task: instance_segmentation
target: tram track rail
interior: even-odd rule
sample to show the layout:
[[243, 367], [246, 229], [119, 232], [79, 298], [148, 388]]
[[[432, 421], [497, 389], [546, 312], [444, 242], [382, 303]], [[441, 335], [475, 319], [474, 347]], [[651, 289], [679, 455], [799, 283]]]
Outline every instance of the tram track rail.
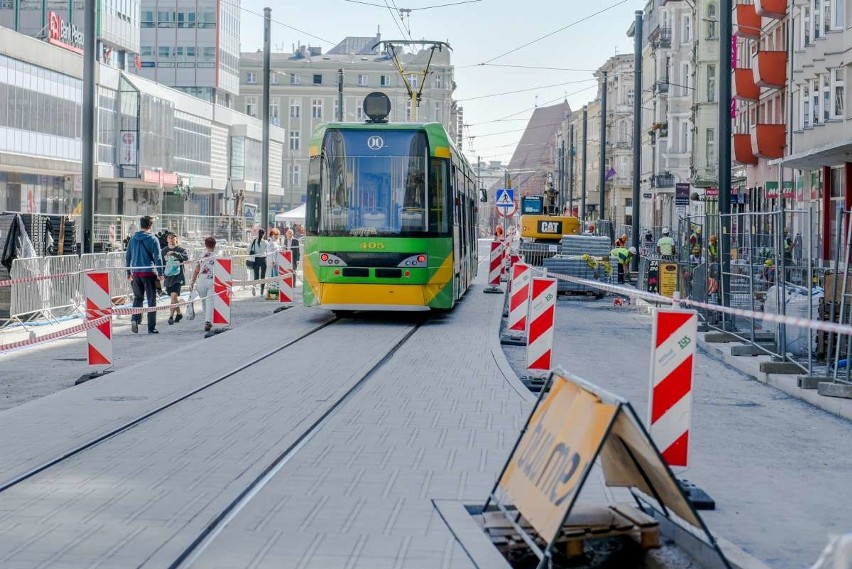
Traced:
[[340, 320], [338, 317], [312, 327], [303, 333], [281, 345], [266, 351], [242, 363], [237, 367], [204, 384], [193, 389], [151, 410], [108, 431], [70, 449], [63, 453], [1, 483], [0, 484], [0, 494], [52, 468], [134, 428], [196, 395], [221, 383], [271, 357], [295, 345]]
[[[291, 424], [289, 434], [271, 432], [265, 447], [255, 447], [254, 455], [262, 459], [253, 463], [250, 474], [242, 467], [215, 471], [227, 485], [239, 481], [224, 492], [226, 486], [203, 489], [208, 480], [206, 473], [198, 478], [199, 490], [194, 496], [187, 496], [188, 504], [206, 495], [214, 497], [205, 499], [187, 518], [179, 501], [161, 511], [162, 519], [181, 519], [174, 534], [164, 541], [153, 540], [133, 553], [139, 556], [133, 562], [134, 566], [152, 566], [182, 568], [196, 565], [211, 545], [227, 539], [225, 530], [232, 521], [240, 519], [240, 514], [276, 476], [289, 463], [340, 413], [370, 384], [370, 378], [381, 377], [381, 371], [416, 334], [427, 320], [418, 314], [400, 318], [364, 318], [364, 324], [377, 332], [362, 337], [370, 337], [376, 349], [366, 353], [362, 347], [370, 345], [368, 341], [356, 343], [355, 353], [365, 354], [352, 369], [336, 375], [324, 376], [321, 370], [317, 379], [336, 378], [338, 388], [301, 390], [298, 381], [288, 383], [288, 388], [266, 405], [266, 409], [256, 406], [250, 398], [242, 400], [238, 407], [244, 406], [251, 413], [249, 423], [259, 424], [255, 420], [268, 416], [270, 408], [289, 416], [282, 425]], [[89, 476], [98, 472], [87, 465], [103, 464], [104, 456], [123, 462], [117, 453], [125, 453], [129, 458], [124, 469], [120, 466], [101, 475], [108, 485], [118, 477], [140, 488], [127, 473], [157, 472], [155, 487], [165, 484], [166, 476], [174, 476], [179, 469], [198, 468], [205, 455], [199, 454], [174, 468], [166, 466], [148, 472], [144, 466], [147, 456], [157, 456], [139, 449], [135, 458], [133, 449], [139, 440], [156, 441], [152, 434], [175, 421], [177, 417], [204, 407], [210, 413], [223, 405], [213, 401], [228, 401], [229, 393], [240, 393], [242, 381], [254, 376], [257, 386], [266, 381], [273, 389], [277, 384], [260, 378], [271, 378], [269, 371], [305, 349], [319, 353], [332, 348], [363, 324], [358, 320], [334, 318], [311, 326], [285, 342], [252, 356], [233, 368], [200, 385], [184, 391], [171, 394], [169, 399], [150, 409], [140, 411], [137, 416], [127, 416], [120, 425], [113, 425], [72, 448], [55, 449], [53, 456], [24, 472], [11, 477], [0, 485], [0, 498], [7, 498], [14, 505], [23, 493], [32, 499], [32, 484], [42, 485], [42, 491], [51, 511], [63, 513], [55, 528], [60, 528], [69, 521], [65, 513], [72, 511], [79, 496], [96, 496], [94, 510], [121, 518], [129, 505], [141, 512], [147, 511], [148, 504], [159, 501], [166, 491], [145, 489], [140, 495], [133, 490], [114, 487], [105, 491], [102, 497], [81, 488], [77, 483], [83, 472], [85, 478], [101, 491], [105, 488]], [[175, 451], [187, 444], [193, 449], [199, 445], [181, 442], [207, 429], [192, 427], [192, 421], [185, 423], [184, 434], [175, 438], [175, 443], [164, 453], [162, 465], [168, 464], [168, 456], [176, 456]], [[73, 520], [64, 535], [71, 534], [71, 539], [88, 539], [89, 531], [85, 526], [99, 523], [90, 517], [78, 527], [76, 521], [79, 516], [70, 516]], [[131, 534], [113, 536], [117, 541], [112, 546], [109, 540], [99, 543], [100, 554], [92, 552], [101, 561]], [[216, 442], [223, 431], [213, 429], [218, 435], [205, 436], [206, 444], [220, 462], [216, 445], [226, 450], [232, 441]], [[23, 546], [5, 550], [0, 545], [0, 561], [14, 565], [15, 559], [30, 542]], [[41, 552], [50, 562], [57, 561], [69, 545], [52, 552], [55, 542], [51, 542], [51, 547]], [[109, 514], [113, 501], [129, 497], [132, 491], [136, 495], [114, 514]], [[5, 527], [15, 528], [17, 518], [9, 517], [16, 506], [6, 512]], [[293, 402], [293, 406], [280, 409], [269, 405], [287, 398]], [[249, 431], [244, 441], [250, 445], [256, 442], [257, 429]], [[229, 419], [240, 417], [234, 425], [236, 430], [243, 427], [242, 414], [228, 414]], [[324, 367], [330, 371], [340, 365], [331, 357]], [[28, 521], [14, 530], [26, 535], [33, 533], [22, 528], [33, 522]], [[52, 493], [51, 487], [73, 489], [70, 493]], [[131, 524], [123, 527], [117, 534], [131, 531]], [[176, 408], [180, 403], [190, 404], [189, 408]], [[224, 391], [214, 390], [214, 386], [224, 386]], [[323, 347], [315, 347], [312, 337]], [[147, 494], [149, 501], [138, 501]], [[50, 482], [44, 487], [42, 479]], [[308, 370], [306, 361], [301, 367]], [[18, 543], [10, 535], [11, 543]], [[60, 500], [51, 502], [57, 495]]]
[[251, 500], [259, 493], [292, 458], [319, 433], [322, 429], [368, 382], [372, 377], [390, 361], [399, 349], [403, 347], [420, 328], [423, 322], [419, 322], [389, 349], [386, 354], [369, 369], [351, 386], [319, 417], [312, 422], [290, 445], [271, 461], [255, 479], [211, 521], [189, 546], [169, 565], [169, 569], [183, 569], [191, 566], [203, 554], [206, 549]]

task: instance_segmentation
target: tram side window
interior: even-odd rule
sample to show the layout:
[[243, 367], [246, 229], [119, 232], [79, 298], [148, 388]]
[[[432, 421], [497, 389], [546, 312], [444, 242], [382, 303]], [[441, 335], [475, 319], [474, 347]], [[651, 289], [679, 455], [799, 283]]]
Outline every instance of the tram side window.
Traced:
[[429, 232], [447, 233], [449, 227], [447, 209], [447, 205], [449, 190], [448, 162], [444, 159], [431, 159], [431, 175], [429, 178], [428, 199], [429, 215]]

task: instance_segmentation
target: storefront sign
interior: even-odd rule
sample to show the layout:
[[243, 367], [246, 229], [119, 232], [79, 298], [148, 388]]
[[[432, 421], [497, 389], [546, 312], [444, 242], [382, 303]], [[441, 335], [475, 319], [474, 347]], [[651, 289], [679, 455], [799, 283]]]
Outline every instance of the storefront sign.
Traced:
[[675, 203], [676, 207], [680, 208], [684, 208], [688, 207], [689, 203], [689, 190], [690, 186], [689, 183], [675, 183]]
[[664, 296], [671, 298], [673, 298], [674, 293], [677, 289], [678, 275], [678, 265], [674, 263], [661, 263], [659, 267], [659, 293]]
[[160, 187], [167, 186], [173, 186], [178, 184], [178, 177], [176, 173], [159, 170], [143, 169], [141, 177], [143, 182], [160, 185]]
[[790, 180], [783, 182], [783, 190], [782, 194], [785, 199], [791, 199], [795, 198], [795, 192], [793, 186], [793, 182]]
[[776, 199], [779, 197], [778, 188], [778, 181], [768, 181], [764, 183], [765, 193], [765, 197], [768, 199]]
[[714, 187], [710, 187], [705, 189], [705, 196], [708, 197], [718, 197], [719, 193], [719, 189]]
[[65, 22], [59, 15], [52, 11], [49, 11], [48, 39], [49, 43], [56, 45], [83, 55], [84, 41], [84, 34], [82, 30], [75, 25]]

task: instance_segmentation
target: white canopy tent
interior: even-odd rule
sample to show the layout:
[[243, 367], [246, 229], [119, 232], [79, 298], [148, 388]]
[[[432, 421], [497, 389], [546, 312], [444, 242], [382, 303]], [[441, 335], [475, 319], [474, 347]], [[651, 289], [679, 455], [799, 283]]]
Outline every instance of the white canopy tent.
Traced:
[[275, 215], [275, 222], [292, 222], [305, 223], [306, 204], [303, 204], [295, 208], [286, 212], [279, 213]]

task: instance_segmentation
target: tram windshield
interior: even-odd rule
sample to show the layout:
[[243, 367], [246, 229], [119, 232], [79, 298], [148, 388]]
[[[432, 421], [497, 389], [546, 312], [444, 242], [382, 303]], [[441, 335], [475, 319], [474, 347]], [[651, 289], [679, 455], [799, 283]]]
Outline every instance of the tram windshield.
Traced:
[[449, 226], [447, 160], [430, 158], [426, 134], [420, 131], [392, 130], [341, 130], [329, 129], [325, 135], [321, 155], [311, 159], [307, 197], [306, 228], [310, 234], [336, 236], [419, 236], [447, 234]]

